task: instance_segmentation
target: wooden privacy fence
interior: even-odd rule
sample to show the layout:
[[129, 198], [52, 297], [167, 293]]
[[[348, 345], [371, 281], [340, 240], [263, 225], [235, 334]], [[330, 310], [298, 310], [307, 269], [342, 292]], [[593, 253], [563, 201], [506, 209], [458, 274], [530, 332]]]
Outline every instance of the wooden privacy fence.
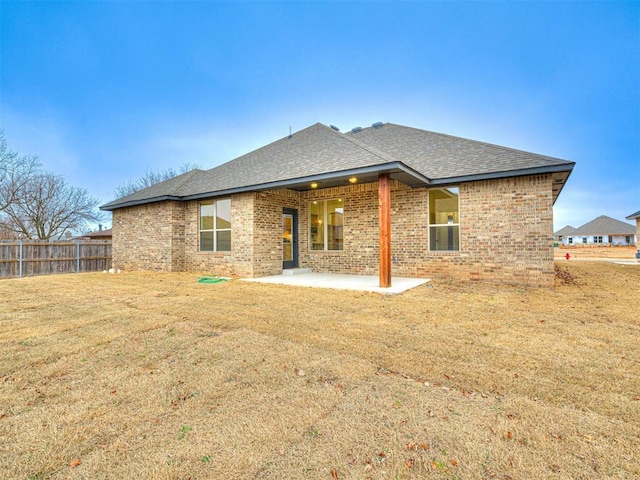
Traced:
[[0, 277], [21, 277], [47, 274], [101, 271], [111, 268], [112, 250], [112, 242], [103, 240], [83, 240], [81, 241], [59, 241], [55, 242], [33, 241], [0, 241]]

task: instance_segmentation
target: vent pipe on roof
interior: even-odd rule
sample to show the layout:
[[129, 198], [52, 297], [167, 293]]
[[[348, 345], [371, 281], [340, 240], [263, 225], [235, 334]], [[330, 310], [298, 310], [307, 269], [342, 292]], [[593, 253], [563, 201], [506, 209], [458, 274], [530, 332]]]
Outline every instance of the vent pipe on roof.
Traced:
[[381, 127], [383, 126], [383, 122], [377, 122], [372, 124], [372, 128], [376, 129]]
[[340, 131], [340, 130], [337, 126], [331, 125], [329, 125], [331, 129], [335, 130], [336, 131]]
[[362, 131], [362, 127], [357, 126], [359, 127], [355, 127], [350, 131], [353, 133], [358, 133], [358, 132]]

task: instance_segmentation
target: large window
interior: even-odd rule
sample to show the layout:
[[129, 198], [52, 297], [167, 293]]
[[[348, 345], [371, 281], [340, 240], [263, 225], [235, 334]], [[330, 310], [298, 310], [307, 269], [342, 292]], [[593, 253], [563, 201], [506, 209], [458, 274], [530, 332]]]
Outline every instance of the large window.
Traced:
[[199, 210], [200, 222], [199, 228], [200, 232], [200, 251], [208, 251], [225, 252], [231, 250], [231, 203], [230, 199], [223, 199], [221, 200], [210, 200], [201, 202]]
[[459, 188], [455, 187], [443, 189], [433, 189], [429, 190], [429, 247], [431, 251], [459, 251], [459, 239], [460, 235], [459, 216]]
[[343, 250], [343, 222], [344, 208], [342, 199], [335, 199], [331, 200], [319, 200], [310, 202], [309, 209], [309, 246], [310, 250]]

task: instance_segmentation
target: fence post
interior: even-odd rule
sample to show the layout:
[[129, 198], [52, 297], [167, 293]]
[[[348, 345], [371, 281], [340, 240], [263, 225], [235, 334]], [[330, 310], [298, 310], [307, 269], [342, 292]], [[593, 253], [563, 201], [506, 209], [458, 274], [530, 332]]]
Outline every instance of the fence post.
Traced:
[[76, 273], [79, 273], [80, 271], [80, 241], [76, 241]]
[[23, 274], [23, 244], [21, 240], [19, 242], [19, 278], [22, 278]]

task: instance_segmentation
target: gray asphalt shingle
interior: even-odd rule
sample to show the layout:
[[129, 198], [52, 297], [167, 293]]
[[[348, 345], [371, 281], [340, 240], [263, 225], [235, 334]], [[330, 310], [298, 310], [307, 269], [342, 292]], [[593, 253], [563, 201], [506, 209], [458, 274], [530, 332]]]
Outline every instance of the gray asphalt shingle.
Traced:
[[237, 189], [250, 189], [278, 182], [293, 182], [297, 179], [357, 169], [401, 163], [430, 180], [454, 179], [458, 177], [470, 177], [505, 172], [506, 177], [528, 169], [549, 169], [572, 171], [573, 162], [480, 142], [388, 123], [343, 134], [322, 124], [318, 123], [207, 171], [195, 170], [158, 184], [102, 206], [106, 210], [170, 198], [181, 199]]
[[443, 179], [525, 169], [573, 164], [564, 160], [491, 144], [389, 123], [379, 127], [367, 127], [356, 133], [350, 131], [346, 134], [366, 144], [393, 154], [395, 158], [423, 174], [430, 179]]
[[567, 225], [561, 229], [555, 232], [554, 231], [554, 236], [557, 237], [568, 236], [572, 234], [576, 229], [573, 227], [569, 225]]

